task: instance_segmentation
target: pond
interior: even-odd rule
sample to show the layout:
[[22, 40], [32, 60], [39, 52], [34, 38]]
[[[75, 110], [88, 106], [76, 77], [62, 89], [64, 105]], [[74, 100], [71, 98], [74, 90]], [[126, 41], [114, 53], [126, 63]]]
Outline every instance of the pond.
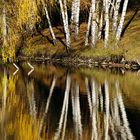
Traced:
[[0, 134], [1, 140], [74, 140], [122, 140], [127, 139], [129, 140], [140, 139], [139, 127], [140, 125], [140, 72], [126, 72], [120, 69], [110, 69], [106, 70], [95, 68], [91, 69], [82, 67], [78, 68], [72, 67], [65, 67], [49, 64], [34, 64], [34, 70], [30, 71], [30, 67], [25, 63], [17, 65], [19, 66], [19, 71], [15, 72], [16, 68], [12, 65], [4, 66], [0, 66]]

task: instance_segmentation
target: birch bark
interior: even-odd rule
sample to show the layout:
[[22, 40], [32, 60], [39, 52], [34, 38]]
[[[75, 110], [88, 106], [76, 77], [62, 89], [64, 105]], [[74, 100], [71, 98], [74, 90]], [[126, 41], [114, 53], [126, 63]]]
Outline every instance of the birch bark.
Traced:
[[73, 33], [74, 31], [74, 36], [76, 40], [79, 33], [79, 22], [80, 8], [80, 0], [73, 0], [72, 4], [72, 8], [71, 21], [71, 28]]
[[70, 35], [68, 21], [67, 7], [67, 5], [66, 0], [64, 0], [62, 3], [62, 0], [59, 0], [60, 7], [62, 16], [63, 24], [64, 24], [64, 28], [66, 39], [66, 49], [69, 54], [70, 44], [71, 41], [70, 40]]
[[3, 40], [6, 41], [7, 31], [6, 17], [6, 13], [5, 0], [2, 0], [3, 7], [2, 14], [2, 28], [3, 36]]
[[[31, 18], [29, 18], [29, 29], [32, 33], [33, 32], [34, 26], [35, 12], [35, 3], [36, 5], [35, 0], [32, 0], [31, 3], [29, 3], [31, 7], [31, 11], [32, 9], [31, 14]], [[29, 12], [30, 12], [30, 11], [29, 10]], [[27, 27], [27, 29], [28, 29], [28, 28]]]
[[128, 0], [125, 0], [123, 6], [123, 8], [120, 20], [117, 30], [116, 35], [116, 40], [119, 41], [121, 37], [121, 34], [123, 26], [126, 13], [128, 4]]
[[103, 9], [101, 12], [100, 21], [99, 28], [98, 39], [101, 39], [103, 26]]
[[52, 26], [51, 22], [48, 11], [47, 6], [48, 5], [44, 5], [44, 8], [46, 16], [48, 23], [50, 32], [53, 39], [53, 43], [55, 46], [56, 42], [56, 39]]
[[121, 0], [116, 0], [114, 13], [113, 18], [113, 27], [114, 33], [116, 33], [117, 27], [118, 17], [120, 6]]
[[105, 9], [104, 7], [105, 13], [105, 41], [104, 48], [107, 48], [108, 47], [109, 35], [109, 0], [105, 0], [103, 1], [104, 3]]
[[96, 0], [92, 0], [92, 9], [91, 7], [92, 11], [92, 15], [91, 28], [91, 42], [92, 48], [95, 47], [96, 43], [96, 25], [97, 27], [96, 22]]
[[92, 12], [92, 8], [90, 8], [89, 16], [88, 20], [87, 33], [86, 31], [85, 41], [85, 45], [86, 47], [89, 43], [89, 37], [91, 26]]
[[114, 6], [115, 8], [114, 4], [115, 6], [115, 0], [112, 0], [111, 4], [109, 5], [111, 6], [110, 11], [110, 17], [112, 18], [114, 11]]

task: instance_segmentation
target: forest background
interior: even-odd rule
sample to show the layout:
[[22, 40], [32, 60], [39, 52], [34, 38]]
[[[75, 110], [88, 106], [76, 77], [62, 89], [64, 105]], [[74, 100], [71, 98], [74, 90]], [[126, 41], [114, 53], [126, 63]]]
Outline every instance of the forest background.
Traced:
[[98, 56], [100, 57], [112, 55], [123, 55], [126, 59], [131, 60], [139, 61], [140, 57], [140, 36], [139, 38], [140, 32], [140, 14], [139, 10], [140, 4], [139, 0], [72, 0], [16, 0], [3, 0], [0, 3], [0, 9], [1, 13], [0, 18], [0, 54], [2, 61], [7, 62], [11, 62], [16, 60], [20, 56], [29, 56], [27, 57], [43, 56], [68, 55], [77, 55], [90, 57], [94, 57]]

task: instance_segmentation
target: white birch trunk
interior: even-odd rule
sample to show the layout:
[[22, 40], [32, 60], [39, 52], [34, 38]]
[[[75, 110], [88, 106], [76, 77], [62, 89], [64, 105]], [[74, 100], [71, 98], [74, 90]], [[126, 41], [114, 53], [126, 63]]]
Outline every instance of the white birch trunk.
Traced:
[[6, 41], [7, 31], [6, 17], [6, 13], [5, 0], [2, 0], [3, 7], [2, 14], [2, 29], [3, 37], [4, 43]]
[[113, 15], [115, 8], [114, 10], [115, 5], [114, 7], [115, 3], [115, 0], [112, 0], [111, 4], [109, 5], [111, 6], [110, 11], [110, 15], [111, 19]]
[[63, 24], [64, 24], [64, 28], [66, 39], [66, 46], [67, 52], [69, 52], [70, 46], [70, 41], [71, 43], [70, 39], [70, 35], [68, 21], [67, 7], [67, 5], [66, 0], [64, 0], [64, 4], [62, 1], [63, 0], [59, 0], [60, 7], [62, 16]]
[[76, 9], [75, 6], [75, 0], [72, 1], [71, 14], [71, 19], [70, 20], [72, 25], [74, 19], [75, 9]]
[[104, 1], [105, 9], [105, 41], [104, 48], [107, 48], [108, 47], [109, 35], [109, 0], [104, 0], [103, 3]]
[[[99, 6], [100, 2], [98, 1], [97, 0], [96, 7], [96, 26], [97, 30], [96, 28], [96, 34], [98, 35], [99, 27], [100, 15], [100, 6], [99, 8], [100, 4]], [[96, 35], [96, 39], [99, 37], [97, 36]]]
[[103, 10], [101, 11], [100, 22], [99, 29], [98, 38], [100, 41], [102, 34], [103, 22]]
[[50, 32], [53, 39], [54, 46], [56, 43], [56, 39], [52, 26], [51, 22], [48, 11], [47, 6], [46, 4], [46, 6], [44, 5], [45, 12], [48, 23]]
[[[34, 24], [35, 12], [35, 3], [36, 5], [35, 0], [32, 0], [32, 2], [30, 6], [33, 6], [31, 7], [32, 9], [31, 13], [32, 15], [29, 19], [29, 30], [32, 32], [34, 28]], [[28, 24], [26, 25], [28, 26]], [[26, 28], [28, 29], [28, 27]]]
[[91, 28], [91, 42], [92, 48], [95, 47], [96, 43], [96, 25], [97, 27], [96, 22], [96, 0], [92, 0], [92, 8], [90, 9], [92, 9], [91, 13], [92, 11], [92, 15]]
[[127, 9], [128, 4], [128, 0], [125, 0], [123, 6], [123, 8], [120, 20], [117, 30], [116, 35], [116, 40], [119, 41], [120, 40], [123, 27], [125, 17]]
[[113, 29], [114, 33], [116, 33], [117, 27], [118, 17], [120, 6], [121, 0], [116, 0], [114, 12], [113, 19]]
[[85, 41], [85, 45], [86, 47], [89, 43], [89, 36], [91, 27], [92, 13], [92, 8], [90, 8], [89, 16], [88, 20], [87, 33], [86, 31]]
[[79, 22], [80, 8], [80, 0], [73, 0], [72, 4], [72, 8], [71, 21], [71, 28], [73, 33], [74, 31], [74, 36], [76, 40], [79, 33]]

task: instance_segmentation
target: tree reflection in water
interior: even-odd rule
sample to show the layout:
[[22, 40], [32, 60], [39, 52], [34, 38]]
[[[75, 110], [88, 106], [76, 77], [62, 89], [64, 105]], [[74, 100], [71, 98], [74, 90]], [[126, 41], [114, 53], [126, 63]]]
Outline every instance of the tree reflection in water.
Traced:
[[[22, 74], [16, 77], [11, 76], [7, 74], [7, 70], [4, 68], [4, 74], [0, 78], [1, 81], [0, 90], [2, 94], [0, 95], [2, 104], [0, 110], [1, 114], [0, 125], [1, 125], [0, 132], [2, 140], [10, 139], [23, 140], [36, 139], [40, 140], [45, 139], [63, 140], [67, 139], [82, 140], [89, 139], [93, 140], [124, 139], [133, 140], [134, 138], [130, 128], [123, 100], [121, 87], [118, 79], [110, 83], [107, 78], [104, 81], [100, 82], [94, 77], [88, 77], [84, 76], [81, 83], [73, 78], [72, 74], [67, 73], [65, 78], [59, 77], [54, 74], [47, 79], [46, 78], [47, 83], [44, 90], [48, 89], [48, 93], [46, 101], [44, 102], [43, 109], [40, 102], [40, 106], [36, 98], [39, 96], [37, 92], [41, 92], [42, 90], [40, 86], [38, 87], [36, 86], [38, 83], [36, 78], [29, 78], [21, 77]], [[19, 81], [21, 86], [19, 88], [16, 86]], [[64, 96], [58, 95], [59, 91]], [[56, 103], [61, 101], [60, 106]], [[59, 97], [61, 99], [54, 99]], [[42, 100], [42, 97], [39, 98]], [[85, 93], [83, 96], [83, 92]]]

